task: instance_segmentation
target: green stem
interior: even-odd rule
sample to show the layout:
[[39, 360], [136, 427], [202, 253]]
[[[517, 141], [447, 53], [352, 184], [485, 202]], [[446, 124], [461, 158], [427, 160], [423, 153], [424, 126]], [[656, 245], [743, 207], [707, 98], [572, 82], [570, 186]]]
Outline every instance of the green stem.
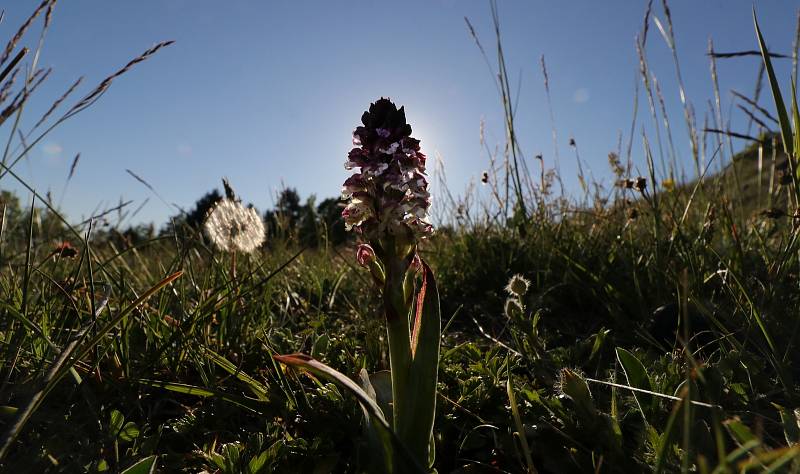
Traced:
[[404, 289], [405, 276], [408, 266], [407, 259], [394, 258], [386, 264], [386, 280], [384, 288], [384, 301], [386, 316], [392, 384], [393, 410], [393, 427], [399, 438], [412, 454], [421, 464], [425, 465], [427, 460], [427, 439], [424, 444], [417, 442], [411, 421], [415, 415], [412, 410], [414, 394], [408, 392], [411, 385], [411, 369], [412, 363], [410, 330], [409, 325], [410, 302], [406, 297]]

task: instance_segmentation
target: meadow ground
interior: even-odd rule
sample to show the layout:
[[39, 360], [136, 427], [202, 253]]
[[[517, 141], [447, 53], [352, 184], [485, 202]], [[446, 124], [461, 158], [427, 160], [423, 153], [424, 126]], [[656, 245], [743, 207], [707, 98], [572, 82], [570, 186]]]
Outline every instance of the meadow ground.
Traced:
[[[609, 161], [619, 180], [613, 187], [591, 187], [577, 200], [557, 194], [558, 176], [517, 166], [511, 95], [500, 56], [500, 86], [509, 127], [507, 153], [494, 157], [485, 180], [489, 199], [445, 198], [436, 235], [420, 243], [419, 252], [436, 276], [441, 304], [442, 331], [434, 433], [437, 472], [797, 472], [800, 468], [799, 306], [800, 246], [797, 219], [797, 127], [778, 117], [782, 134], [762, 133], [718, 174], [701, 170], [693, 180], [658, 174], [649, 152], [646, 177], [635, 176], [619, 151]], [[341, 386], [275, 361], [275, 355], [303, 352], [355, 379], [361, 368], [374, 375], [390, 367], [382, 302], [368, 272], [356, 263], [354, 241], [336, 242], [324, 219], [310, 218], [290, 224], [278, 213], [268, 242], [251, 254], [235, 256], [215, 249], [199, 227], [183, 221], [156, 235], [66, 224], [45, 197], [37, 194], [28, 208], [4, 192], [0, 256], [0, 376], [0, 468], [5, 472], [340, 472], [360, 472], [373, 465], [358, 401]], [[697, 164], [719, 135], [698, 129], [689, 120]], [[505, 288], [514, 274], [525, 277], [531, 285], [517, 298]], [[104, 92], [103, 84], [75, 105], [84, 108]], [[724, 137], [708, 150], [708, 158], [727, 145]], [[13, 156], [2, 165], [12, 179]]]

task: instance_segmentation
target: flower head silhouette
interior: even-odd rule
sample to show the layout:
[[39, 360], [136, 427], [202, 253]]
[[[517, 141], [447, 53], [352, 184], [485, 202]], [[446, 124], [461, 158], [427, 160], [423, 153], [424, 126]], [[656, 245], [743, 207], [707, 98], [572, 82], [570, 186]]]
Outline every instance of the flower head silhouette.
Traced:
[[425, 169], [426, 156], [420, 151], [420, 142], [411, 136], [412, 128], [406, 121], [404, 107], [397, 108], [389, 99], [381, 98], [370, 106], [361, 119], [362, 125], [357, 127], [353, 134], [354, 147], [349, 153], [344, 167], [349, 170], [359, 169], [342, 184], [342, 198], [350, 201], [342, 213], [347, 230], [352, 229], [361, 234], [364, 240], [374, 242], [388, 236], [410, 243], [433, 234], [433, 228], [428, 219], [430, 197]]

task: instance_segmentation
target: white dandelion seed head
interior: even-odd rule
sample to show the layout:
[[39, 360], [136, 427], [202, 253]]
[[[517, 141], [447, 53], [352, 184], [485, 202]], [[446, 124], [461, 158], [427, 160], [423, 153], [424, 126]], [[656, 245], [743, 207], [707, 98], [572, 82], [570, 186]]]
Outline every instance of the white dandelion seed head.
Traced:
[[514, 296], [521, 298], [526, 294], [528, 290], [530, 285], [530, 281], [525, 278], [521, 275], [515, 274], [509, 281], [505, 289], [509, 295]]
[[207, 235], [219, 250], [231, 252], [235, 251], [249, 253], [257, 249], [265, 240], [265, 228], [261, 218], [255, 209], [246, 207], [240, 203], [227, 199], [223, 199], [216, 204], [208, 214], [204, 223], [204, 228]]
[[521, 303], [518, 298], [512, 298], [507, 298], [504, 308], [504, 313], [506, 317], [511, 318], [516, 315], [523, 315], [524, 309]]

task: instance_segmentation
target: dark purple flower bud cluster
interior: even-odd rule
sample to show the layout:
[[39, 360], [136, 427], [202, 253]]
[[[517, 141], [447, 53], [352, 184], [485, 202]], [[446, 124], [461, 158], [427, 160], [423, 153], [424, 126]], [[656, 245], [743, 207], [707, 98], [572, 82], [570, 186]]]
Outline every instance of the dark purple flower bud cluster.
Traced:
[[420, 152], [419, 141], [411, 137], [411, 126], [407, 123], [403, 106], [398, 109], [389, 99], [382, 98], [369, 106], [361, 119], [363, 126], [357, 127], [353, 134], [354, 147], [349, 153], [344, 167], [349, 170], [360, 169], [343, 183], [342, 199], [350, 200], [342, 214], [347, 229], [356, 229], [368, 242], [389, 235], [413, 241], [424, 238], [433, 233], [433, 228], [428, 219], [428, 210], [430, 206], [430, 195], [427, 188], [428, 182], [425, 173], [425, 155]]

